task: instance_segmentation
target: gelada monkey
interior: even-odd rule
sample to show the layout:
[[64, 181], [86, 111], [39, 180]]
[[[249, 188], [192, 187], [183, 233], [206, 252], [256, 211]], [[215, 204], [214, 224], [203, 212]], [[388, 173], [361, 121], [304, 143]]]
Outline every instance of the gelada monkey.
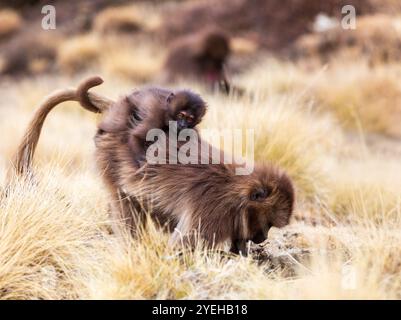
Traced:
[[[294, 205], [294, 189], [291, 181], [285, 173], [272, 166], [259, 165], [255, 171], [248, 176], [239, 176], [235, 174], [235, 165], [213, 164], [186, 165], [178, 164], [151, 165], [147, 163], [140, 168], [132, 159], [139, 156], [136, 152], [144, 152], [144, 149], [133, 149], [129, 142], [131, 126], [125, 120], [125, 127], [119, 127], [118, 131], [111, 132], [103, 131], [96, 136], [96, 146], [97, 162], [114, 199], [113, 215], [124, 222], [132, 234], [143, 221], [143, 211], [150, 211], [153, 218], [162, 223], [169, 222], [170, 230], [175, 229], [172, 239], [173, 243], [185, 239], [193, 244], [193, 232], [199, 232], [199, 235], [209, 247], [227, 240], [231, 242], [231, 251], [245, 253], [246, 242], [251, 240], [257, 243], [264, 241], [271, 226], [280, 227], [288, 224]], [[165, 95], [158, 101], [165, 101]]]
[[129, 129], [129, 135], [127, 139], [135, 159], [139, 166], [144, 160], [146, 149], [150, 142], [146, 141], [147, 132], [152, 129], [160, 129], [167, 133], [169, 128], [169, 121], [176, 121], [178, 134], [182, 129], [194, 129], [200, 122], [206, 111], [207, 106], [200, 96], [188, 90], [181, 90], [173, 91], [155, 87], [147, 87], [133, 92], [130, 94], [121, 98], [114, 104], [110, 108], [99, 127], [99, 134], [106, 132], [111, 133], [115, 133]]
[[[249, 175], [241, 176], [236, 174], [236, 165], [220, 164], [167, 164], [157, 165], [147, 163], [134, 174], [130, 174], [129, 163], [125, 162], [117, 170], [120, 174], [120, 186], [127, 195], [132, 195], [150, 202], [154, 217], [161, 221], [170, 221], [170, 225], [175, 229], [172, 238], [173, 243], [179, 242], [183, 239], [193, 245], [194, 232], [210, 247], [228, 240], [231, 244], [231, 251], [235, 253], [241, 252], [246, 254], [246, 243], [250, 240], [256, 243], [262, 243], [266, 238], [270, 227], [282, 227], [288, 224], [293, 210], [295, 195], [293, 185], [289, 177], [282, 170], [270, 165], [257, 165], [254, 171]], [[120, 145], [122, 150], [116, 154], [129, 157], [130, 151], [129, 146]], [[98, 152], [102, 152], [103, 143], [99, 143]]]
[[209, 28], [196, 34], [180, 38], [171, 44], [165, 63], [164, 68], [163, 80], [167, 83], [174, 81], [186, 79], [198, 80], [206, 84], [212, 88], [217, 88], [225, 93], [229, 93], [230, 89], [230, 85], [227, 79], [224, 67], [230, 53], [230, 44], [229, 37], [223, 32], [216, 28]]
[[[113, 228], [115, 232], [120, 234], [125, 233], [125, 229], [118, 226], [123, 222], [132, 235], [136, 233], [138, 224], [142, 224], [145, 219], [144, 215], [149, 210], [146, 200], [139, 201], [134, 194], [127, 194], [124, 186], [121, 182], [126, 175], [132, 175], [144, 164], [146, 150], [150, 143], [146, 139], [147, 132], [152, 129], [161, 129], [167, 133], [169, 121], [177, 121], [177, 131], [189, 128], [195, 128], [202, 118], [206, 111], [206, 104], [198, 95], [188, 90], [173, 91], [155, 87], [148, 87], [133, 92], [120, 98], [117, 102], [111, 105], [99, 127], [95, 137], [96, 151], [96, 161], [111, 195], [111, 212], [115, 222]], [[167, 220], [165, 215], [160, 214], [158, 220], [163, 226]]]

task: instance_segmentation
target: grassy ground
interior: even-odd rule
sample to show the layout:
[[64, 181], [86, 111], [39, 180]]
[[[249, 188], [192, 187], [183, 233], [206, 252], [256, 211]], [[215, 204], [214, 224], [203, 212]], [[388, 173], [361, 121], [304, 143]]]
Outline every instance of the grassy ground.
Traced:
[[[259, 264], [250, 257], [223, 258], [219, 254], [205, 252], [200, 246], [195, 252], [178, 255], [167, 246], [167, 236], [155, 228], [144, 231], [141, 238], [127, 245], [119, 242], [110, 232], [107, 211], [108, 196], [93, 162], [93, 137], [97, 118], [69, 102], [51, 114], [44, 128], [36, 159], [36, 183], [32, 185], [21, 180], [0, 203], [0, 299], [117, 298], [188, 298], [269, 299], [273, 298], [384, 299], [401, 299], [401, 210], [400, 206], [401, 168], [400, 155], [394, 152], [401, 142], [385, 135], [396, 127], [392, 116], [401, 87], [395, 76], [399, 66], [383, 66], [371, 70], [362, 61], [352, 66], [337, 65], [309, 72], [297, 66], [267, 59], [262, 61], [262, 65], [234, 79], [246, 88], [253, 97], [227, 97], [205, 91], [197, 87], [210, 106], [202, 128], [253, 128], [257, 134], [255, 156], [258, 161], [271, 161], [285, 168], [294, 180], [297, 191], [296, 213], [291, 225], [281, 230], [272, 230], [268, 240], [286, 262], [279, 264], [272, 260]], [[73, 85], [84, 75], [71, 77], [63, 76], [42, 76], [17, 82], [1, 81], [0, 124], [0, 161], [2, 182], [17, 142], [40, 99], [54, 89]], [[106, 76], [106, 82], [97, 91], [114, 98], [136, 85], [124, 76]], [[291, 254], [295, 248], [307, 252], [302, 259], [293, 259]], [[379, 143], [374, 146], [369, 143], [372, 132], [380, 133]], [[380, 127], [370, 126], [369, 122], [376, 114], [380, 119]], [[347, 113], [350, 103], [359, 113]], [[380, 88], [383, 78], [389, 83]], [[342, 81], [344, 73], [351, 76]]]

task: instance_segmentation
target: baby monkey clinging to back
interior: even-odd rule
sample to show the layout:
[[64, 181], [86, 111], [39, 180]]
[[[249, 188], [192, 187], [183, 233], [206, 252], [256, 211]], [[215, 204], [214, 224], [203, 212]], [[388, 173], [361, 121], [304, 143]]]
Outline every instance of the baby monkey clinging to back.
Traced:
[[99, 127], [101, 133], [107, 132], [110, 133], [123, 131], [129, 129], [128, 141], [138, 166], [143, 162], [147, 147], [152, 143], [146, 140], [147, 133], [152, 129], [160, 129], [168, 133], [170, 121], [176, 121], [178, 134], [182, 129], [194, 129], [197, 124], [199, 124], [206, 111], [206, 104], [200, 96], [188, 90], [179, 90], [174, 92], [164, 89], [151, 87], [136, 91], [131, 94], [120, 99], [110, 110]]

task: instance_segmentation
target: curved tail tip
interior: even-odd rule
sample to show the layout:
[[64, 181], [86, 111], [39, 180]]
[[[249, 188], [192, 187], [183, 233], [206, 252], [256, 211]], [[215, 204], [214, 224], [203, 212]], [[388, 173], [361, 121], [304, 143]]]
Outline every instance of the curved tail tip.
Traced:
[[82, 81], [78, 87], [78, 95], [85, 94], [86, 94], [86, 90], [87, 91], [91, 88], [99, 85], [103, 83], [104, 82], [102, 78], [99, 76], [91, 76]]
[[96, 86], [101, 84], [105, 81], [99, 76], [93, 76], [89, 78], [88, 81], [89, 81], [94, 85], [92, 86]]

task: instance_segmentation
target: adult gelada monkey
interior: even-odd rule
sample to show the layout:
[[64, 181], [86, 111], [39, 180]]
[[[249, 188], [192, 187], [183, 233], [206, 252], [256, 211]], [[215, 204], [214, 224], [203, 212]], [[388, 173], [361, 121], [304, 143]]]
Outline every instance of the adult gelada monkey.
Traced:
[[[132, 130], [128, 120], [118, 131], [108, 132], [100, 128], [95, 138], [98, 164], [113, 198], [112, 205], [112, 214], [125, 222], [134, 233], [138, 219], [138, 211], [144, 212], [137, 197], [145, 198], [145, 203], [151, 204], [144, 209], [150, 210], [154, 218], [162, 222], [169, 221], [171, 226], [176, 230], [172, 238], [174, 243], [182, 237], [191, 239], [191, 232], [196, 229], [208, 246], [229, 240], [232, 252], [245, 252], [245, 244], [249, 239], [259, 243], [264, 240], [271, 226], [282, 227], [288, 223], [293, 209], [294, 192], [291, 180], [279, 169], [269, 166], [258, 166], [250, 176], [236, 176], [232, 165], [144, 165], [140, 171], [133, 159], [139, 155], [133, 154], [129, 139]], [[87, 89], [102, 81], [95, 78], [83, 83], [78, 89], [59, 92], [50, 96], [41, 106], [35, 115], [18, 150], [15, 162], [18, 174], [26, 172], [29, 168], [45, 117], [58, 103], [69, 100], [79, 101], [84, 107], [94, 112], [101, 112], [117, 104], [109, 100], [90, 93], [85, 97]], [[135, 119], [140, 122], [144, 119]]]
[[[170, 230], [175, 229], [172, 241], [177, 242], [183, 238], [193, 244], [193, 231], [197, 232], [209, 247], [227, 240], [231, 242], [231, 252], [246, 252], [245, 246], [249, 239], [257, 243], [264, 241], [271, 226], [282, 227], [289, 223], [293, 208], [295, 195], [292, 183], [287, 174], [272, 166], [259, 164], [249, 176], [236, 176], [236, 165], [210, 164], [173, 165], [169, 164], [158, 165], [144, 164], [139, 171], [139, 165], [132, 160], [137, 157], [139, 149], [133, 149], [129, 142], [132, 131], [130, 123], [126, 120], [114, 131], [100, 131], [96, 137], [96, 146], [97, 162], [114, 199], [113, 215], [126, 222], [126, 227], [134, 233], [143, 220], [141, 208], [150, 211], [153, 218], [162, 223], [169, 222]], [[157, 101], [164, 101], [165, 97]], [[142, 199], [141, 203], [136, 199]]]
[[225, 33], [217, 28], [208, 28], [196, 34], [180, 38], [173, 42], [169, 50], [164, 67], [164, 72], [162, 79], [166, 82], [187, 79], [197, 80], [206, 84], [210, 87], [216, 87], [225, 93], [230, 93], [230, 86], [224, 68], [230, 54], [230, 39]]

